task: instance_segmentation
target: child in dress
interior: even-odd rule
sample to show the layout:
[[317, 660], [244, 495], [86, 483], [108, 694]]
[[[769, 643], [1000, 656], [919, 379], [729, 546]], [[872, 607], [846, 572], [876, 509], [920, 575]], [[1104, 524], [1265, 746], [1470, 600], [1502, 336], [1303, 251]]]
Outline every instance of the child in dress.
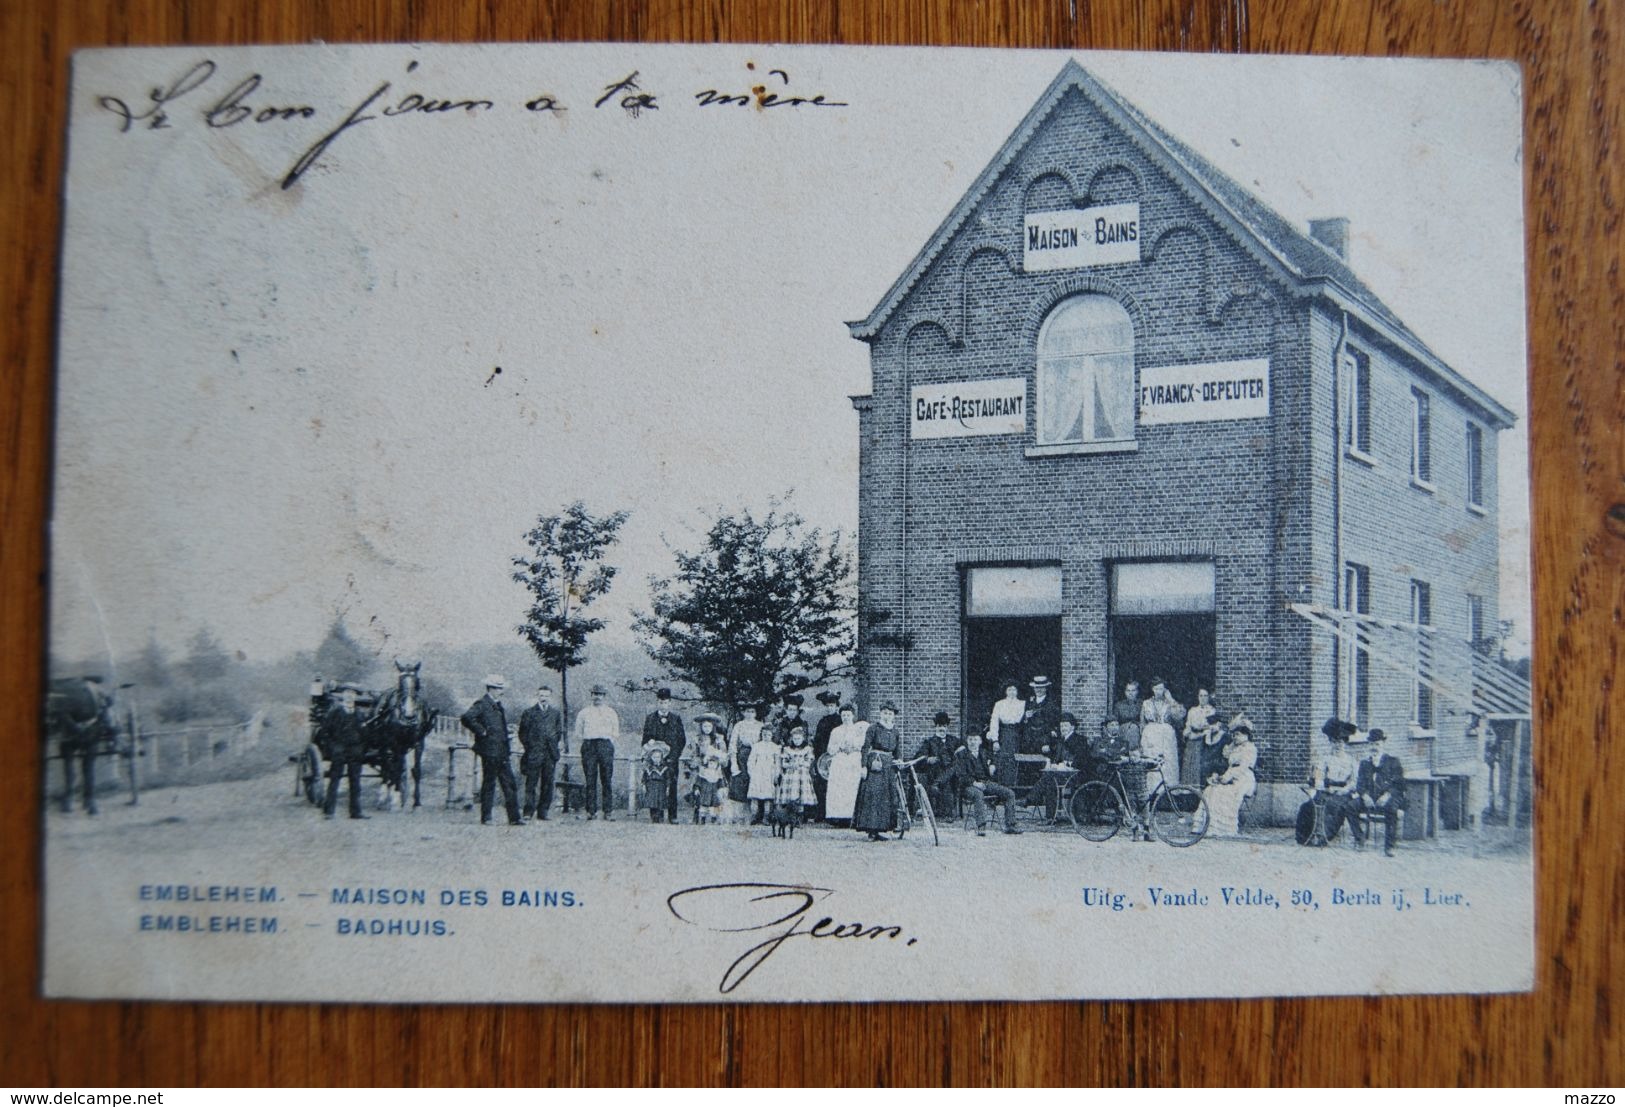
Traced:
[[766, 820], [776, 799], [781, 747], [775, 740], [774, 731], [770, 728], [763, 728], [750, 749], [747, 766], [749, 778], [748, 799], [753, 812], [749, 825], [759, 825]]
[[781, 750], [779, 777], [776, 793], [774, 832], [777, 837], [793, 838], [796, 827], [802, 823], [804, 811], [815, 805], [817, 797], [812, 774], [814, 757], [812, 748], [808, 741], [805, 724], [792, 723], [787, 745]]
[[642, 805], [649, 809], [651, 822], [662, 823], [665, 815], [667, 788], [675, 768], [670, 759], [670, 749], [663, 741], [652, 741], [643, 746], [643, 756], [641, 799]]
[[700, 731], [693, 745], [697, 768], [694, 785], [695, 823], [720, 823], [722, 806], [726, 797], [724, 780], [725, 768], [729, 754], [727, 741], [719, 731], [720, 717], [709, 713], [695, 718]]

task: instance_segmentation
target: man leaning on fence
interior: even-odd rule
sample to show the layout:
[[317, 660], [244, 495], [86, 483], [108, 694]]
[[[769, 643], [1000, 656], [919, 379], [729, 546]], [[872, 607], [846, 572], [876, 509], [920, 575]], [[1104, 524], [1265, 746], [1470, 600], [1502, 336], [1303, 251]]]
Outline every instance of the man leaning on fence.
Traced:
[[601, 793], [604, 820], [612, 819], [612, 783], [616, 741], [619, 737], [619, 721], [616, 712], [606, 704], [607, 690], [602, 684], [592, 687], [590, 705], [580, 710], [576, 717], [574, 734], [580, 750], [585, 780], [585, 799], [588, 820], [597, 818]]
[[488, 824], [492, 821], [495, 786], [501, 784], [510, 825], [523, 825], [510, 757], [511, 750], [504, 708], [497, 698], [506, 686], [504, 678], [494, 674], [486, 678], [484, 695], [473, 703], [460, 721], [474, 736], [475, 753], [481, 758], [482, 776], [480, 792], [481, 823]]

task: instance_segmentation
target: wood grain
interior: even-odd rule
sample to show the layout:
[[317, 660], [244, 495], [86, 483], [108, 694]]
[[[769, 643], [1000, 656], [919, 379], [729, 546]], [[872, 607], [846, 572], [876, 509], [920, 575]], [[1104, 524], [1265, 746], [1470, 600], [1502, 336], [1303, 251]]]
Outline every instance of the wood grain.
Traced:
[[[1282, 0], [1217, 2], [900, 4], [689, 0], [681, 3], [395, 4], [373, 0], [14, 2], [0, 6], [0, 110], [5, 111], [0, 267], [5, 363], [0, 380], [0, 643], [0, 733], [12, 801], [0, 814], [5, 846], [0, 855], [0, 1083], [58, 1085], [509, 1083], [548, 1085], [719, 1083], [985, 1084], [1524, 1083], [1578, 1087], [1625, 1083], [1625, 1042], [1612, 1008], [1625, 975], [1625, 854], [1620, 848], [1625, 768], [1617, 719], [1625, 619], [1625, 388], [1625, 305], [1621, 281], [1621, 80], [1625, 5], [1545, 0], [1507, 4]], [[88, 45], [295, 42], [315, 38], [336, 42], [386, 40], [788, 41], [1517, 58], [1524, 65], [1528, 199], [1538, 738], [1538, 990], [1533, 996], [1196, 1002], [735, 1007], [388, 1007], [49, 1003], [38, 999], [40, 862], [36, 723], [42, 675], [53, 326], [68, 54]]]

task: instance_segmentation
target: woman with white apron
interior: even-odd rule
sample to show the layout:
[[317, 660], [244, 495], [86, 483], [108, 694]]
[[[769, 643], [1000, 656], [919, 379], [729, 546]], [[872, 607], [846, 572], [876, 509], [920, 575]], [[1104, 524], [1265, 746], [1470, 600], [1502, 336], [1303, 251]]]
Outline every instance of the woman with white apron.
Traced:
[[830, 758], [826, 788], [825, 817], [828, 822], [849, 822], [853, 817], [858, 789], [863, 776], [862, 752], [868, 724], [856, 721], [855, 707], [844, 703], [840, 708], [841, 724], [831, 733], [828, 754]]

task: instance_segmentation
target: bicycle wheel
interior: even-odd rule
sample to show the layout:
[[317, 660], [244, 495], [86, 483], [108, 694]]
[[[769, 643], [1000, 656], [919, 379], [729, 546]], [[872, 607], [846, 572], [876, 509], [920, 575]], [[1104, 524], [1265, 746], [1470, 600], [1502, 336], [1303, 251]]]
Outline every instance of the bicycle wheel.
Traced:
[[1173, 847], [1187, 847], [1194, 844], [1204, 836], [1208, 825], [1208, 811], [1204, 799], [1196, 789], [1186, 786], [1175, 786], [1159, 790], [1151, 805], [1151, 827], [1155, 836]]
[[1116, 834], [1125, 820], [1125, 812], [1120, 798], [1110, 786], [1100, 781], [1088, 781], [1074, 793], [1068, 806], [1068, 813], [1076, 831], [1090, 841], [1104, 843]]
[[912, 826], [912, 819], [910, 814], [907, 793], [901, 781], [900, 775], [893, 775], [892, 779], [894, 796], [896, 831], [900, 839]]
[[915, 787], [919, 808], [920, 818], [929, 829], [933, 839], [933, 846], [940, 846], [940, 841], [934, 811], [928, 793], [923, 784], [916, 780]]

